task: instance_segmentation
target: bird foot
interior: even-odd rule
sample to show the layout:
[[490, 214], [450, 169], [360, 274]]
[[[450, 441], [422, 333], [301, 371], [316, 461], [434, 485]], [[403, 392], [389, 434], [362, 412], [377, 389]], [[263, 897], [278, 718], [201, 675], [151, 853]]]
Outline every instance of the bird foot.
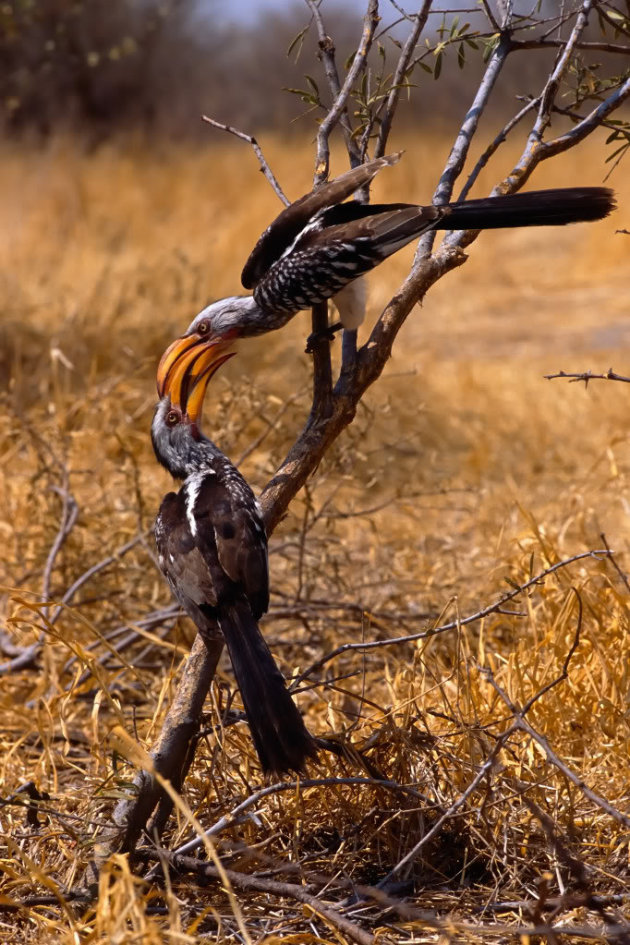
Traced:
[[321, 340], [326, 340], [330, 342], [334, 341], [335, 335], [343, 327], [341, 323], [337, 323], [329, 326], [325, 329], [313, 332], [307, 337], [306, 344], [305, 353], [311, 353], [312, 355], [315, 345]]

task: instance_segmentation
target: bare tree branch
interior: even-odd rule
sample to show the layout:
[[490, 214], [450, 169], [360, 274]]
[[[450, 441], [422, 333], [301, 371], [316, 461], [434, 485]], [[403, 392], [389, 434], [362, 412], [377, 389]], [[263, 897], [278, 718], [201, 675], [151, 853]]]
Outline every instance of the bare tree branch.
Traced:
[[[158, 739], [151, 753], [156, 772], [171, 781], [175, 789], [179, 790], [194, 756], [194, 746], [199, 727], [204, 702], [223, 648], [223, 639], [204, 640], [199, 633], [195, 639], [174, 698], [161, 729]], [[126, 853], [133, 850], [154, 809], [158, 805], [153, 824], [155, 831], [159, 834], [172, 810], [172, 801], [164, 792], [154, 774], [141, 770], [133, 781], [138, 794], [133, 799], [120, 801], [114, 813], [115, 828], [108, 831], [111, 844]]]
[[490, 96], [511, 49], [511, 41], [508, 33], [503, 33], [496, 48], [493, 52], [472, 104], [460, 128], [434, 195], [433, 202], [439, 205], [448, 202], [451, 198], [455, 182], [462, 170], [474, 135], [478, 126], [479, 120], [487, 105]]

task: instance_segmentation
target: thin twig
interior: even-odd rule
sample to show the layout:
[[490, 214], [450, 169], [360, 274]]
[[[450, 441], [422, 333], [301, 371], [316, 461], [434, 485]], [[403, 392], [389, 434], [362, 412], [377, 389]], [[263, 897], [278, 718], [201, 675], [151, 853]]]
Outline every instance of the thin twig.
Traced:
[[422, 6], [418, 13], [408, 17], [413, 22], [413, 26], [405, 42], [399, 57], [389, 93], [387, 99], [374, 153], [375, 158], [384, 156], [394, 117], [397, 109], [402, 87], [412, 56], [425, 26], [433, 0], [423, 0]]
[[591, 802], [604, 811], [613, 819], [630, 829], [630, 816], [624, 814], [616, 808], [608, 801], [589, 788], [585, 781], [569, 768], [552, 749], [546, 737], [537, 731], [525, 720], [519, 718], [516, 723], [521, 730], [526, 733], [542, 748], [551, 764], [555, 767], [588, 798]]
[[357, 650], [362, 651], [398, 645], [424, 639], [462, 627], [478, 621], [493, 613], [500, 611], [504, 604], [542, 582], [545, 578], [577, 561], [589, 558], [609, 558], [612, 554], [611, 550], [602, 549], [585, 552], [561, 561], [543, 570], [526, 582], [513, 590], [504, 594], [492, 604], [473, 614], [430, 629], [413, 634], [383, 640], [342, 644], [306, 668], [296, 679], [294, 685], [297, 685], [306, 678], [340, 655], [349, 651]]
[[560, 674], [531, 697], [524, 705], [518, 714], [524, 717], [537, 702], [552, 689], [562, 682], [567, 680], [570, 663], [579, 645], [582, 625], [583, 613], [583, 607], [581, 598], [579, 592], [573, 586], [571, 590], [575, 596], [578, 606], [578, 616], [574, 638], [565, 658]]
[[[366, 777], [332, 777], [326, 778], [293, 780], [285, 782], [278, 782], [261, 789], [248, 797], [204, 831], [204, 836], [209, 837], [215, 836], [233, 824], [244, 811], [257, 804], [267, 796], [281, 792], [318, 787], [330, 787], [350, 785], [355, 785], [381, 788], [392, 792], [405, 794], [417, 798], [426, 803], [426, 797], [410, 786], [402, 785], [392, 780], [383, 780]], [[174, 850], [174, 855], [188, 854], [203, 845], [203, 837], [196, 837]]]
[[[550, 763], [583, 793], [595, 805], [606, 812], [609, 816], [626, 827], [630, 827], [630, 817], [618, 810], [608, 801], [589, 788], [587, 784], [565, 764], [553, 750], [546, 737], [533, 728], [524, 716], [535, 700], [531, 700], [521, 709], [517, 707], [501, 686], [497, 682], [492, 671], [489, 667], [483, 667], [483, 673], [499, 696], [511, 712], [515, 720], [513, 725], [530, 736], [542, 748]], [[552, 684], [554, 685], [566, 676], [562, 675]]]
[[254, 137], [238, 130], [231, 126], [217, 121], [203, 114], [202, 120], [212, 126], [235, 136], [238, 138], [247, 142], [251, 145], [259, 162], [261, 171], [269, 182], [276, 194], [286, 207], [291, 202], [286, 196], [267, 162], [257, 141]]
[[540, 100], [540, 96], [530, 99], [520, 111], [510, 119], [488, 146], [479, 158], [458, 196], [459, 201], [465, 200], [477, 179], [481, 171], [487, 164], [490, 159], [496, 152], [501, 144], [505, 142], [509, 134], [522, 120], [529, 112], [538, 107]]
[[[67, 473], [65, 475], [66, 481], [63, 487], [51, 486], [52, 491], [56, 492], [62, 499], [62, 514], [60, 526], [48, 554], [42, 581], [42, 598], [45, 602], [50, 599], [52, 573], [56, 559], [66, 539], [72, 530], [78, 518], [79, 507], [73, 496], [68, 490]], [[48, 605], [43, 611], [44, 617], [48, 619]]]
[[630, 592], [630, 582], [628, 577], [618, 564], [615, 556], [609, 547], [605, 534], [601, 532], [600, 537], [605, 548], [609, 549], [610, 560], [615, 570], [622, 581], [628, 592]]

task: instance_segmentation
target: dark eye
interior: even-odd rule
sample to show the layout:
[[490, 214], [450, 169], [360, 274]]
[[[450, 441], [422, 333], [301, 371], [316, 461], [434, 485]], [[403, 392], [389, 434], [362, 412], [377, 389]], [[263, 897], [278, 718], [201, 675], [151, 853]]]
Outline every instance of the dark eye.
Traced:
[[180, 417], [178, 412], [174, 410], [170, 410], [166, 416], [166, 424], [171, 427], [179, 423]]
[[197, 333], [201, 335], [209, 334], [210, 330], [210, 324], [209, 320], [205, 319], [198, 324], [197, 329]]

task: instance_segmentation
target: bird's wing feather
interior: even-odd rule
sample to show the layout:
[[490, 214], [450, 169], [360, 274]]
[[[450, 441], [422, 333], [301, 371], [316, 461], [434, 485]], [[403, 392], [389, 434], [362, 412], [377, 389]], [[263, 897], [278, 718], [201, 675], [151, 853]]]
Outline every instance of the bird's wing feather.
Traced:
[[375, 262], [382, 260], [425, 230], [430, 228], [446, 213], [443, 209], [435, 206], [395, 205], [389, 207], [371, 208], [376, 212], [368, 214], [358, 214], [344, 221], [337, 222], [332, 214], [329, 217], [330, 224], [324, 228], [307, 232], [301, 240], [296, 244], [295, 251], [304, 251], [313, 250], [324, 245], [330, 246], [333, 242], [351, 244], [360, 239], [369, 246], [375, 257]]
[[217, 558], [224, 575], [223, 582], [215, 574], [215, 585], [219, 588], [226, 578], [246, 596], [256, 619], [267, 610], [269, 594], [268, 578], [267, 543], [266, 535], [252, 495], [239, 488], [230, 488], [213, 476], [206, 476], [198, 492], [194, 507], [194, 513], [197, 523], [195, 542], [205, 559], [212, 561]]
[[[162, 502], [155, 524], [155, 535], [159, 564], [175, 595], [186, 608], [188, 600], [197, 607], [204, 605], [215, 606], [217, 602], [216, 592], [213, 577], [204, 556], [192, 534], [186, 513], [182, 491], [178, 494], [169, 493]], [[191, 614], [196, 621], [197, 614]]]
[[319, 187], [314, 191], [305, 195], [283, 210], [259, 238], [242, 271], [241, 282], [245, 289], [254, 289], [274, 262], [278, 260], [312, 218], [316, 214], [328, 207], [332, 207], [347, 199], [351, 194], [369, 182], [383, 167], [396, 164], [402, 154], [398, 153], [380, 158], [355, 168]]
[[362, 205], [349, 203], [325, 212], [317, 222], [330, 225], [319, 225], [306, 231], [287, 255], [276, 262], [255, 289], [254, 299], [265, 310], [271, 312], [294, 312], [333, 297], [349, 283], [368, 272], [390, 255], [428, 229], [432, 228], [446, 212], [445, 208], [430, 206], [396, 205], [395, 209], [379, 207], [372, 213], [364, 212]]

